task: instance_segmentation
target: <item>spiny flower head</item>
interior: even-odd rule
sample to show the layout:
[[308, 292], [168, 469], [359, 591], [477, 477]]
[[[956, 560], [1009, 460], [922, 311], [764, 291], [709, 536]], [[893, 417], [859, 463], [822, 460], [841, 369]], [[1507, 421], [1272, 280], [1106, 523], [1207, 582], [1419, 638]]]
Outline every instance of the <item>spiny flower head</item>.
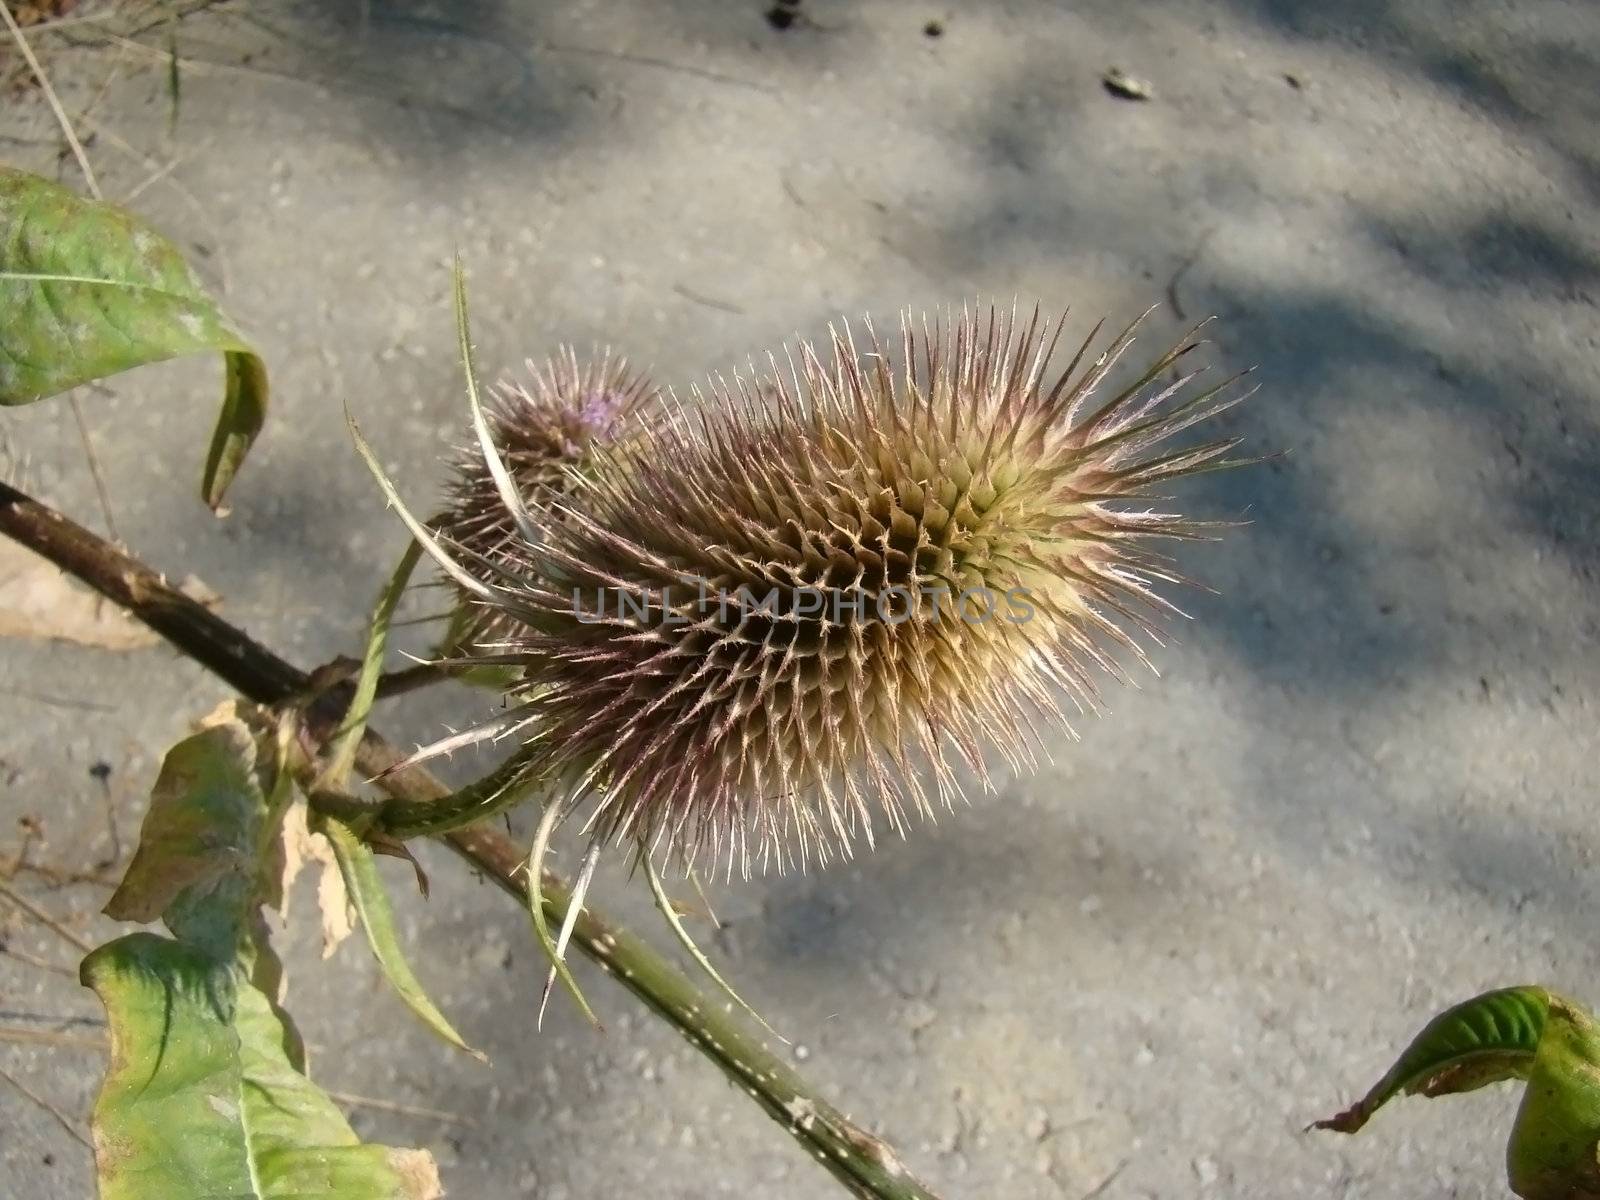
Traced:
[[[616, 442], [637, 435], [647, 428], [658, 402], [657, 391], [644, 374], [631, 371], [625, 359], [613, 357], [609, 351], [582, 363], [571, 347], [565, 347], [542, 365], [528, 359], [529, 384], [501, 380], [492, 391], [486, 414], [494, 445], [528, 507], [543, 508], [569, 491], [574, 479], [590, 468], [597, 453]], [[452, 542], [470, 552], [469, 561], [503, 562], [517, 553], [512, 523], [481, 446], [473, 439], [456, 452], [446, 486], [446, 507], [432, 524]], [[509, 627], [502, 615], [490, 610], [461, 608], [450, 642], [455, 646], [492, 643]]]
[[[585, 468], [599, 450], [633, 431], [655, 400], [655, 389], [643, 374], [631, 373], [626, 360], [607, 354], [582, 364], [571, 347], [564, 347], [542, 365], [528, 359], [529, 384], [501, 380], [492, 391], [485, 413], [500, 456], [529, 505], [538, 506], [568, 490], [573, 470]], [[470, 440], [455, 456], [447, 486], [447, 510], [435, 523], [456, 543], [487, 557], [504, 550], [513, 528], [480, 445]]]
[[848, 327], [833, 332], [825, 355], [808, 346], [758, 377], [718, 379], [668, 407], [652, 437], [599, 452], [592, 473], [508, 537], [503, 576], [480, 605], [515, 622], [495, 658], [523, 670], [496, 733], [522, 739], [530, 770], [592, 801], [591, 835], [691, 859], [704, 849], [742, 868], [826, 859], [861, 835], [871, 842], [874, 807], [897, 829], [959, 795], [958, 763], [988, 786], [986, 745], [1014, 767], [1031, 760], [1044, 728], [1095, 707], [1098, 675], [1122, 676], [1117, 651], [1145, 656], [1138, 640], [1170, 606], [1155, 585], [1180, 582], [1151, 540], [1196, 537], [1205, 527], [1148, 506], [1154, 491], [1175, 478], [1226, 464], [1233, 438], [1169, 450], [1168, 439], [1241, 400], [1224, 385], [1186, 396], [1193, 373], [1167, 378], [1194, 339], [1161, 354], [1129, 385], [1102, 399], [1098, 391], [1133, 340], [1132, 326], [1091, 359], [1097, 328], [1062, 371], [1051, 371], [1064, 325], [987, 310], [933, 325], [902, 319], [897, 363], [868, 328], [864, 355]]

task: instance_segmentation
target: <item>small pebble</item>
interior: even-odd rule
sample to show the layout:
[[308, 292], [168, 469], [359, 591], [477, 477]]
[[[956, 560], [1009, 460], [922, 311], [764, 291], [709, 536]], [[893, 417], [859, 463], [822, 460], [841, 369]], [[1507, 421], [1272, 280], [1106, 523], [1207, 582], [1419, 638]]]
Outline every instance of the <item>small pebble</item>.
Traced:
[[1103, 85], [1109, 93], [1121, 99], [1137, 101], [1147, 101], [1152, 97], [1152, 91], [1148, 83], [1127, 74], [1120, 69], [1113, 67], [1106, 72], [1102, 79]]

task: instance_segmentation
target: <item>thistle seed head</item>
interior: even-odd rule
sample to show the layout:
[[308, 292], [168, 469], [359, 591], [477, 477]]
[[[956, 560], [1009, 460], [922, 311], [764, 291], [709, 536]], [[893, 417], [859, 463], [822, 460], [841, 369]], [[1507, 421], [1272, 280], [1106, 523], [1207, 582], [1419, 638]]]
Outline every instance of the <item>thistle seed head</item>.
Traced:
[[[1169, 438], [1242, 400], [1226, 383], [1191, 395], [1176, 365], [1197, 343], [1191, 337], [1156, 357], [1132, 384], [1103, 399], [1100, 387], [1133, 340], [1132, 326], [1094, 356], [1098, 326], [1062, 371], [1051, 371], [1064, 325], [989, 309], [933, 324], [902, 319], [897, 357], [866, 327], [865, 355], [845, 326], [821, 354], [808, 345], [759, 376], [716, 379], [685, 402], [670, 400], [652, 437], [599, 450], [590, 475], [547, 503], [558, 516], [532, 544], [494, 523], [507, 569], [485, 611], [501, 607], [511, 620], [496, 659], [522, 667], [513, 710], [496, 728], [522, 738], [531, 769], [592, 801], [591, 836], [666, 850], [686, 862], [703, 850], [742, 869], [823, 862], [872, 832], [875, 807], [896, 831], [959, 796], [958, 763], [989, 787], [986, 746], [1014, 767], [1031, 761], [1046, 729], [1095, 708], [1098, 676], [1124, 677], [1118, 653], [1141, 659], [1160, 615], [1178, 612], [1155, 588], [1181, 581], [1151, 541], [1199, 536], [1207, 527], [1149, 506], [1155, 491], [1174, 478], [1226, 465], [1233, 438], [1168, 449]], [[490, 525], [493, 492], [473, 493]]]
[[[564, 347], [543, 365], [527, 360], [528, 384], [501, 380], [493, 389], [485, 410], [492, 438], [528, 510], [542, 511], [569, 491], [574, 480], [590, 469], [598, 452], [647, 429], [658, 404], [657, 390], [644, 374], [631, 371], [625, 359], [613, 357], [609, 352], [582, 363], [571, 347]], [[465, 565], [481, 578], [492, 574], [479, 559], [502, 564], [518, 556], [514, 523], [502, 500], [480, 444], [474, 438], [455, 452], [446, 486], [446, 508], [432, 523], [442, 536], [470, 552]], [[510, 627], [502, 612], [466, 606], [466, 593], [457, 587], [460, 602], [451, 642], [455, 648], [493, 643]]]

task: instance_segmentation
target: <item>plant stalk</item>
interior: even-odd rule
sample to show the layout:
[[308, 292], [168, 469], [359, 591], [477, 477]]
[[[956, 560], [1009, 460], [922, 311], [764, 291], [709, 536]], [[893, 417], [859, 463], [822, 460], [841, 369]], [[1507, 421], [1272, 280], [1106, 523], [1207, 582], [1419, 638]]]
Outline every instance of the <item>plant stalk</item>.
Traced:
[[[649, 943], [586, 906], [575, 925], [573, 941], [581, 951], [684, 1037], [780, 1124], [852, 1194], [865, 1200], [939, 1200], [902, 1165], [893, 1149], [826, 1102], [783, 1060], [733, 1018], [724, 999], [708, 997]], [[354, 690], [348, 681], [314, 694], [312, 678], [167, 582], [163, 576], [51, 508], [0, 481], [0, 532], [39, 554], [117, 604], [253, 702], [266, 705], [304, 705], [301, 735], [315, 753], [340, 727]], [[439, 839], [521, 905], [527, 895], [517, 876], [524, 854], [504, 835], [482, 824], [445, 833]], [[451, 790], [426, 769], [413, 766], [383, 776], [377, 783], [394, 804], [419, 810], [452, 794]], [[368, 728], [357, 749], [355, 765], [367, 778], [378, 777], [404, 759], [397, 748]], [[540, 875], [545, 909], [552, 923], [565, 920], [571, 894], [568, 883], [548, 869]]]

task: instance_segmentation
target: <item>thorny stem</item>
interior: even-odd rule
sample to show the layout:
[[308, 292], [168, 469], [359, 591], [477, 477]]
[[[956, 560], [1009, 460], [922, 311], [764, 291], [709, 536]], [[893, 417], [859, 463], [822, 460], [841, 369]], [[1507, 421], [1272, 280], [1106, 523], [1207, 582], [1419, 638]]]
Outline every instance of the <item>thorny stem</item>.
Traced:
[[[726, 1002], [712, 1000], [644, 940], [586, 906], [576, 921], [572, 940], [582, 951], [715, 1064], [831, 1172], [848, 1191], [864, 1200], [939, 1200], [900, 1163], [894, 1150], [827, 1103], [788, 1065], [735, 1021]], [[304, 701], [313, 681], [305, 674], [196, 601], [168, 585], [160, 574], [53, 510], [0, 481], [0, 530], [116, 603], [253, 702], [286, 706]], [[356, 768], [378, 781], [391, 802], [424, 809], [451, 795], [450, 789], [421, 766], [392, 770], [404, 755], [369, 728], [356, 752]], [[441, 840], [521, 906], [527, 897], [518, 876], [524, 856], [507, 837], [481, 823], [441, 835]], [[354, 689], [343, 683], [313, 698], [305, 709], [300, 736], [316, 748], [338, 729]], [[554, 872], [543, 871], [541, 889], [547, 918], [564, 921], [572, 898], [569, 885]]]
[[379, 810], [377, 820], [384, 832], [400, 841], [421, 836], [438, 836], [507, 811], [524, 798], [532, 783], [526, 764], [527, 755], [519, 751], [482, 778], [445, 796], [420, 798], [406, 790], [392, 791]]
[[441, 664], [426, 662], [386, 673], [379, 678], [376, 699], [384, 699], [420, 689], [453, 678], [453, 672]]

